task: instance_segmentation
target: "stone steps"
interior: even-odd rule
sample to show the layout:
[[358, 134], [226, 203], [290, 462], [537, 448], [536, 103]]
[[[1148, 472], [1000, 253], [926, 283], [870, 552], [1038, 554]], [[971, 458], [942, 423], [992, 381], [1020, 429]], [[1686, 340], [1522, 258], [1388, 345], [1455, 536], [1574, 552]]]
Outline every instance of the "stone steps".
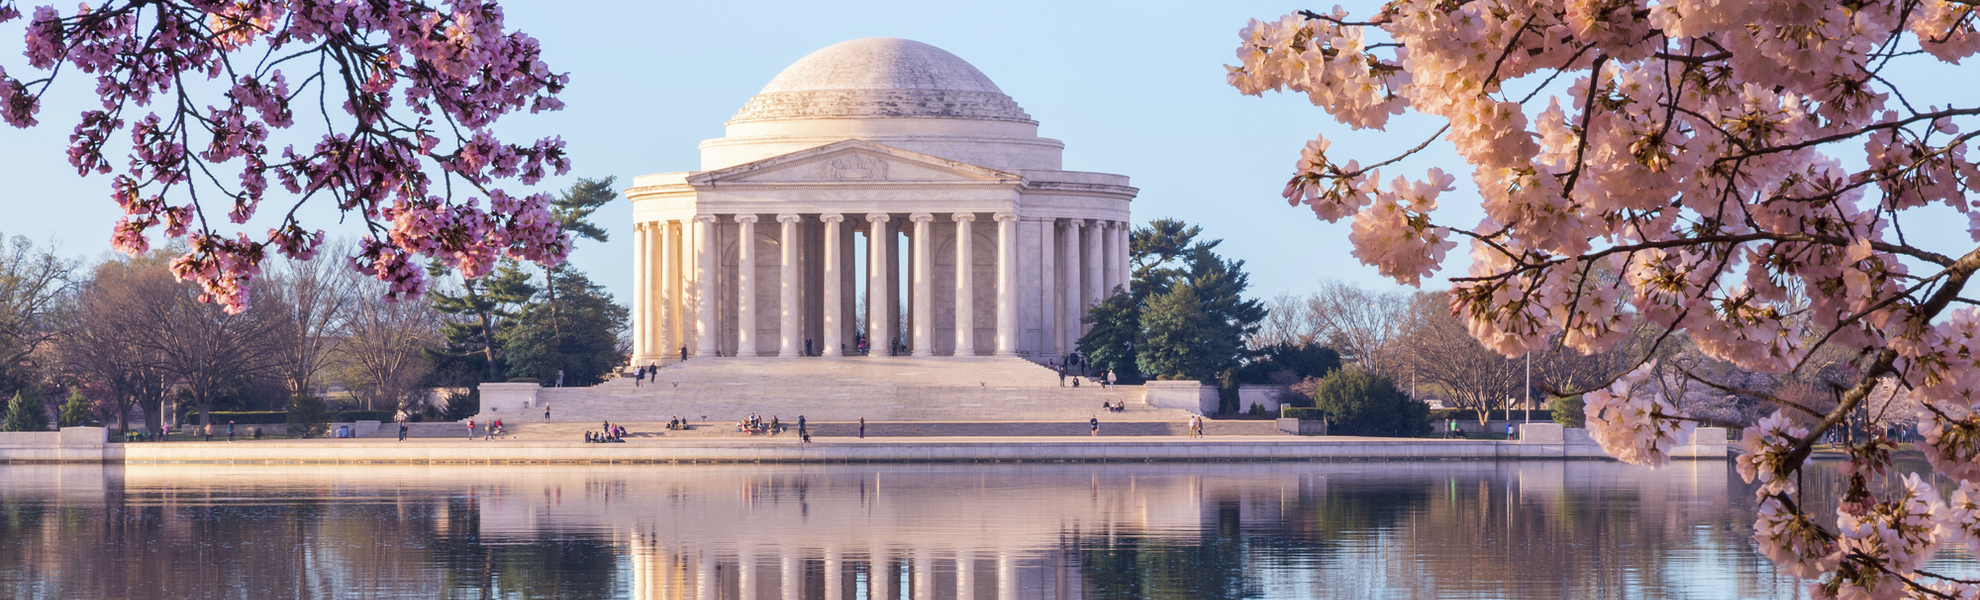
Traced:
[[[484, 421], [500, 418], [518, 422], [543, 422], [542, 407], [549, 406], [552, 422], [662, 422], [676, 416], [698, 421], [735, 422], [750, 414], [791, 418], [802, 415], [816, 421], [925, 421], [962, 422], [1039, 421], [1082, 422], [1095, 414], [1112, 421], [1186, 421], [1186, 411], [1146, 407], [1138, 385], [1107, 389], [1092, 383], [1078, 387], [1063, 386], [1056, 372], [1022, 358], [1008, 357], [809, 357], [697, 358], [659, 368], [654, 380], [636, 384], [631, 378], [620, 378], [589, 388], [549, 388], [534, 391], [534, 402], [518, 415], [512, 403], [506, 416], [496, 407], [476, 417]], [[1100, 409], [1105, 402], [1127, 406], [1125, 413], [1106, 413]]]
[[[1090, 436], [1089, 423], [1082, 421], [929, 422], [868, 421], [864, 434], [869, 438], [931, 437], [973, 437]], [[736, 431], [735, 423], [694, 422], [689, 430], [666, 430], [664, 422], [614, 422], [628, 430], [628, 441], [681, 439], [761, 438]], [[515, 439], [582, 440], [586, 431], [601, 432], [602, 423], [535, 422], [504, 425]], [[1187, 422], [1111, 421], [1103, 416], [1100, 431], [1101, 436], [1186, 436]], [[1232, 420], [1221, 421], [1206, 421], [1206, 435], [1281, 435], [1273, 421]], [[813, 438], [832, 437], [850, 438], [858, 435], [858, 422], [833, 421], [823, 422], [806, 421]], [[775, 437], [796, 437], [796, 422], [787, 422], [784, 433]], [[456, 426], [450, 432], [464, 438], [464, 427]]]

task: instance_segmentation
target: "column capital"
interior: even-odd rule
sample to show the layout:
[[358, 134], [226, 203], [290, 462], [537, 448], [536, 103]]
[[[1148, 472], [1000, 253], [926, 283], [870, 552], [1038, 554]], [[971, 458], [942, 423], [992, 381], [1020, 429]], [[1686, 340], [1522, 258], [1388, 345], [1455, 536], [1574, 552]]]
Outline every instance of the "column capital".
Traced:
[[886, 213], [869, 213], [865, 216], [867, 221], [877, 223], [882, 223], [890, 220], [890, 216]]
[[714, 223], [718, 221], [720, 217], [717, 215], [703, 214], [698, 214], [691, 219], [695, 222], [706, 223]]
[[649, 227], [648, 223], [644, 222], [635, 222], [635, 231], [640, 232], [647, 231]]
[[923, 212], [911, 213], [908, 220], [918, 223], [932, 222], [934, 218], [932, 214]]
[[972, 222], [976, 219], [976, 215], [973, 213], [953, 213], [951, 219], [954, 221], [959, 223], [964, 222]]
[[1074, 228], [1074, 229], [1082, 227], [1085, 223], [1085, 219], [1069, 218], [1065, 220], [1065, 225], [1069, 228]]
[[755, 223], [759, 220], [756, 214], [737, 214], [733, 216], [733, 220], [738, 223]]
[[1019, 217], [1015, 213], [1005, 212], [995, 213], [993, 218], [995, 221], [1002, 222], [1015, 222], [1019, 221]]
[[789, 213], [785, 213], [777, 215], [776, 220], [781, 223], [802, 222], [803, 216], [799, 214]]
[[819, 215], [820, 222], [831, 223], [839, 223], [844, 221], [844, 215], [837, 213], [823, 213]]

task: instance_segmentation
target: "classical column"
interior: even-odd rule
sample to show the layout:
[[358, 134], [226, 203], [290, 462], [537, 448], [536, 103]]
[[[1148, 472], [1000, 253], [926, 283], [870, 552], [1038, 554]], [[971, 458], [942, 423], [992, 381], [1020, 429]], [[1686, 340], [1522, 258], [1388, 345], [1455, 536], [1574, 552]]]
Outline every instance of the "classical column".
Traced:
[[1125, 290], [1131, 286], [1132, 270], [1130, 266], [1132, 223], [1127, 221], [1120, 221], [1118, 225], [1117, 238], [1118, 236], [1117, 252], [1114, 258], [1119, 276], [1119, 285]]
[[[696, 600], [715, 600], [715, 587], [719, 584], [716, 575], [716, 556], [704, 549], [697, 553], [696, 562]], [[696, 223], [701, 222], [697, 216]]]
[[695, 240], [697, 244], [695, 262], [695, 298], [696, 308], [695, 329], [696, 333], [695, 356], [715, 356], [718, 347], [716, 341], [716, 292], [713, 280], [715, 275], [717, 250], [713, 226], [718, 217], [711, 215], [699, 215], [693, 218]]
[[892, 341], [892, 334], [887, 332], [891, 307], [888, 276], [888, 215], [884, 213], [871, 213], [866, 216], [870, 224], [869, 243], [869, 280], [867, 298], [867, 340], [872, 355], [878, 356], [887, 354], [887, 345]]
[[956, 225], [956, 281], [954, 298], [956, 338], [954, 356], [972, 356], [976, 354], [974, 328], [973, 250], [971, 228], [975, 215], [968, 213], [958, 213], [951, 216]]
[[760, 574], [753, 547], [746, 545], [738, 549], [737, 563], [738, 581], [738, 598], [757, 600], [757, 581]]
[[869, 588], [869, 598], [873, 600], [894, 600], [892, 585], [899, 580], [891, 571], [891, 559], [884, 545], [874, 545], [870, 551]]
[[647, 337], [645, 358], [649, 361], [657, 361], [666, 355], [668, 347], [665, 324], [665, 314], [669, 309], [671, 298], [667, 293], [666, 284], [670, 270], [663, 257], [662, 250], [671, 244], [673, 238], [664, 221], [648, 222], [645, 264], [646, 275], [642, 291], [650, 296], [644, 306], [645, 312], [644, 327]]
[[[1084, 231], [1083, 240], [1086, 245], [1082, 254], [1084, 267], [1082, 277], [1085, 288], [1079, 313], [1084, 316], [1085, 312], [1104, 298], [1104, 264], [1110, 260], [1103, 252], [1101, 242], [1104, 236], [1104, 230], [1097, 219], [1093, 226]], [[1082, 335], [1088, 330], [1088, 326], [1083, 325], [1080, 329]]]
[[800, 276], [798, 233], [802, 216], [795, 214], [781, 214], [776, 218], [782, 225], [779, 246], [781, 250], [780, 315], [780, 357], [796, 357], [801, 355], [803, 350], [803, 333], [800, 327], [800, 315], [803, 308], [799, 306]]
[[1119, 233], [1122, 223], [1109, 221], [1104, 231], [1104, 243], [1103, 267], [1105, 274], [1105, 283], [1103, 291], [1103, 297], [1111, 297], [1121, 284], [1121, 274], [1120, 265], [1116, 259], [1119, 254], [1120, 240]]
[[738, 214], [733, 217], [739, 225], [738, 230], [739, 257], [737, 269], [738, 318], [737, 323], [737, 357], [757, 357], [756, 334], [755, 241], [754, 225], [758, 219], [754, 214]]
[[1033, 222], [1039, 229], [1040, 302], [1042, 306], [1042, 335], [1044, 339], [1040, 349], [1052, 356], [1064, 356], [1063, 342], [1064, 338], [1059, 327], [1059, 322], [1063, 312], [1057, 303], [1059, 268], [1055, 257], [1057, 249], [1057, 227], [1054, 219], [1046, 219]]
[[841, 227], [844, 217], [837, 213], [826, 213], [819, 216], [824, 228], [823, 260], [823, 282], [822, 355], [829, 357], [842, 356], [840, 346], [843, 342], [841, 333], [843, 320], [841, 278]]
[[781, 546], [779, 570], [781, 580], [780, 585], [781, 596], [785, 600], [797, 600], [801, 599], [802, 568], [797, 548], [790, 545]]
[[1019, 582], [1016, 562], [1009, 550], [999, 550], [997, 561], [998, 595], [999, 600], [1018, 600], [1019, 596], [1018, 586]]
[[935, 573], [933, 552], [924, 546], [918, 546], [912, 550], [913, 572], [911, 578], [913, 588], [912, 592], [914, 600], [934, 600], [934, 587], [933, 582]]
[[836, 544], [825, 546], [823, 561], [823, 571], [824, 600], [843, 600], [842, 572], [844, 567], [841, 550]]
[[662, 221], [659, 228], [663, 235], [660, 247], [660, 277], [661, 305], [659, 310], [653, 311], [660, 321], [660, 333], [654, 337], [661, 342], [656, 353], [661, 357], [673, 356], [678, 357], [678, 350], [686, 345], [679, 326], [683, 304], [680, 290], [681, 270], [679, 255], [683, 236], [674, 232], [672, 222]]
[[635, 324], [633, 340], [633, 356], [636, 363], [648, 356], [651, 351], [648, 339], [651, 326], [646, 307], [651, 300], [650, 283], [647, 279], [647, 264], [649, 231], [646, 223], [636, 223], [634, 239], [635, 262], [634, 266], [635, 276], [634, 310]]
[[1016, 289], [1017, 237], [1018, 216], [1011, 213], [997, 213], [994, 218], [998, 225], [997, 272], [997, 315], [995, 348], [994, 353], [998, 356], [1016, 356], [1018, 299]]
[[1081, 267], [1082, 263], [1081, 233], [1082, 221], [1078, 219], [1067, 219], [1063, 243], [1063, 256], [1062, 260], [1064, 289], [1060, 300], [1063, 311], [1063, 327], [1065, 339], [1065, 352], [1069, 353], [1077, 348], [1077, 341], [1083, 332], [1080, 319], [1083, 314], [1082, 292], [1084, 288], [1081, 281], [1084, 271]]
[[914, 225], [914, 235], [911, 261], [913, 285], [912, 297], [914, 316], [912, 323], [912, 356], [920, 357], [933, 356], [933, 322], [932, 295], [933, 281], [932, 215], [927, 213], [915, 213], [909, 216]]

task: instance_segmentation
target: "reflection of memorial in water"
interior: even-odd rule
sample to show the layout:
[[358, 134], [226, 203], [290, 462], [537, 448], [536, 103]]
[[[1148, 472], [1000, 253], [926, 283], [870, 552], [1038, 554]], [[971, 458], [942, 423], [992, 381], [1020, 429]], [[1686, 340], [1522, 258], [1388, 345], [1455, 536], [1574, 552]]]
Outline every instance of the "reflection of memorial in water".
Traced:
[[1725, 463], [1697, 461], [1651, 471], [1610, 462], [1507, 462], [745, 466], [673, 467], [515, 467], [243, 465], [134, 465], [85, 473], [0, 466], [0, 509], [12, 516], [33, 509], [67, 518], [0, 518], [0, 590], [8, 589], [10, 574], [37, 572], [52, 597], [202, 598], [289, 589], [294, 597], [434, 597], [932, 599], [1211, 597], [1543, 597], [1794, 597], [1795, 582], [1773, 575], [1747, 542], [1752, 509]]

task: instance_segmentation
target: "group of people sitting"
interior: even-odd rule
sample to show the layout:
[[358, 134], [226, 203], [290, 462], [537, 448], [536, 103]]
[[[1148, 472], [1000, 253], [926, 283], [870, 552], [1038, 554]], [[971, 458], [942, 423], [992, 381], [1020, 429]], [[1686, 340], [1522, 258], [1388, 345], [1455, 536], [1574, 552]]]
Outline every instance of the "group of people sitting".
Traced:
[[686, 430], [690, 429], [688, 421], [679, 417], [675, 417], [667, 423], [666, 429], [675, 431], [682, 430]]
[[1107, 402], [1103, 402], [1103, 409], [1109, 412], [1125, 412], [1125, 406], [1124, 401], [1109, 401]]
[[602, 425], [602, 432], [586, 431], [585, 436], [585, 443], [623, 443], [626, 432], [624, 427], [615, 425], [605, 421]]
[[774, 415], [767, 424], [757, 415], [752, 413], [738, 424], [738, 432], [753, 435], [775, 435], [783, 432], [783, 427]]

